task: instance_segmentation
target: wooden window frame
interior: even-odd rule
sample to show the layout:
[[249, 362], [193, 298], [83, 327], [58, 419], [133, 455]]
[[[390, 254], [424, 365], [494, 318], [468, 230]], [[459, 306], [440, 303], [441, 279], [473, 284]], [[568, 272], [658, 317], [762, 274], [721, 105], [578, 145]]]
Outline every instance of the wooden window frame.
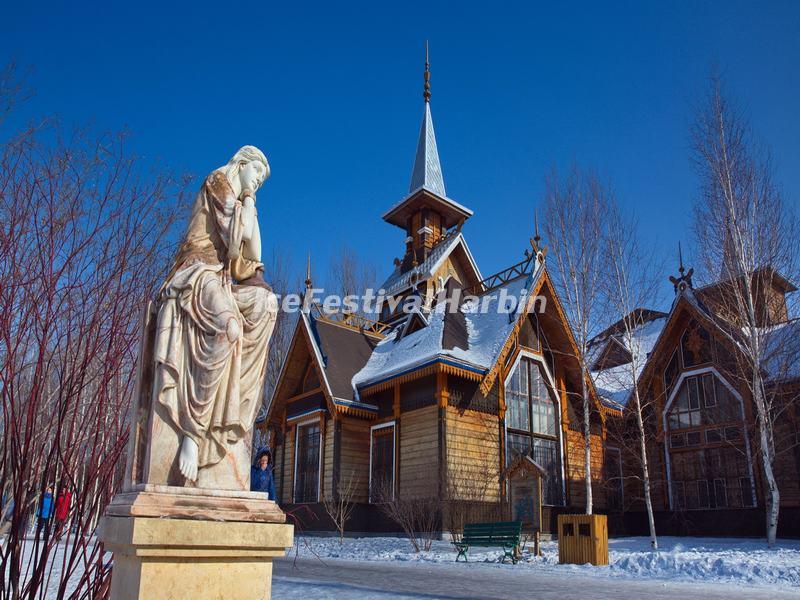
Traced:
[[[304, 504], [320, 502], [320, 495], [322, 475], [322, 446], [324, 443], [322, 436], [322, 428], [319, 418], [303, 420], [295, 424], [294, 475], [292, 488], [292, 504]], [[299, 456], [298, 452], [300, 433], [300, 428], [315, 424], [319, 430], [318, 463], [317, 492], [315, 501], [310, 501], [296, 502], [297, 483], [298, 463]]]
[[392, 484], [392, 498], [394, 499], [396, 492], [396, 462], [397, 434], [396, 421], [392, 420], [385, 423], [375, 425], [370, 427], [370, 442], [369, 467], [368, 504], [375, 504], [372, 497], [373, 447], [374, 436], [373, 434], [375, 430], [392, 427], [392, 466], [391, 470]]
[[[662, 411], [662, 426], [665, 433], [664, 440], [664, 448], [669, 507], [673, 510], [686, 510], [686, 505], [681, 509], [676, 509], [673, 494], [673, 483], [683, 483], [673, 481], [672, 477], [671, 452], [693, 452], [723, 446], [730, 446], [731, 443], [724, 434], [725, 427], [738, 427], [741, 433], [738, 442], [743, 442], [745, 452], [747, 472], [751, 482], [751, 486], [748, 503], [744, 498], [744, 489], [742, 493], [742, 509], [757, 505], [754, 481], [752, 454], [749, 437], [746, 433], [746, 422], [743, 398], [735, 388], [728, 383], [715, 367], [703, 366], [681, 372], [676, 380]], [[668, 426], [670, 409], [685, 381], [690, 378], [696, 378], [698, 391], [702, 385], [702, 378], [704, 374], [709, 374], [725, 386], [732, 396], [739, 404], [739, 419], [728, 423], [716, 423], [712, 425], [673, 429]], [[681, 433], [685, 434], [691, 431], [701, 431], [701, 444], [697, 446], [688, 446], [673, 448], [671, 442], [672, 436]], [[719, 429], [723, 435], [720, 443], [710, 444], [706, 443], [705, 432], [709, 429]], [[716, 407], [716, 381], [714, 386], [715, 403]], [[728, 508], [726, 491], [726, 504], [723, 508]], [[710, 478], [715, 481], [719, 478]], [[686, 497], [684, 492], [684, 503]]]

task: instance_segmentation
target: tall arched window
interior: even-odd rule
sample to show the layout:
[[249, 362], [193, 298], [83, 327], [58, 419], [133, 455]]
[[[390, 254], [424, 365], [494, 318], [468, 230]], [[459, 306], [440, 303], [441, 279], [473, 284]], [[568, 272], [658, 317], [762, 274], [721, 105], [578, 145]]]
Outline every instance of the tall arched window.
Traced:
[[668, 453], [670, 461], [670, 477], [673, 509], [739, 508], [753, 506], [754, 500], [748, 449], [745, 438], [746, 434], [740, 401], [712, 370], [684, 376], [672, 397], [666, 415]]
[[506, 442], [506, 453], [508, 462], [513, 461], [518, 454], [527, 454], [549, 474], [543, 482], [543, 503], [551, 505], [563, 505], [563, 498], [561, 478], [561, 456], [558, 435], [558, 417], [553, 393], [546, 381], [540, 363], [527, 357], [522, 357], [506, 383], [505, 396], [507, 409], [506, 416], [507, 437]]

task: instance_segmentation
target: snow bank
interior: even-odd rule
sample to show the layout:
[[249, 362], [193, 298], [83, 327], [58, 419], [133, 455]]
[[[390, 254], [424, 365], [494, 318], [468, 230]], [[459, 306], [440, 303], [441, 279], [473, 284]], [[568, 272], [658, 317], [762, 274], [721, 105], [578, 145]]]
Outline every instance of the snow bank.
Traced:
[[[522, 561], [517, 565], [498, 563], [503, 551], [496, 549], [479, 549], [469, 552], [469, 562], [504, 569], [534, 569], [552, 574], [577, 574], [588, 576], [668, 580], [675, 581], [778, 586], [784, 588], [800, 588], [800, 541], [780, 541], [774, 549], [768, 549], [764, 541], [739, 539], [659, 537], [660, 551], [649, 552], [649, 539], [641, 537], [610, 539], [609, 567], [593, 567], [589, 565], [558, 565], [557, 542], [543, 542], [543, 557], [532, 557], [532, 547], [526, 547]], [[402, 538], [377, 537], [373, 538], [348, 538], [340, 545], [338, 538], [325, 538], [305, 536], [297, 538], [297, 544], [290, 556], [297, 552], [300, 557], [357, 561], [396, 561], [426, 563], [437, 563], [463, 569], [463, 563], [456, 564], [452, 544], [437, 540], [428, 552], [414, 553], [408, 541]]]

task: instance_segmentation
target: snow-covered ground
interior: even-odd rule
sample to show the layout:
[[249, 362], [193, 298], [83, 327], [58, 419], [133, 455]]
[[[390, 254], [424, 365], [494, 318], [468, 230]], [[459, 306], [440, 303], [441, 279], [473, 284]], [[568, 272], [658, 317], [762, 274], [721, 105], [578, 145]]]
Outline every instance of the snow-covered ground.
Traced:
[[[469, 560], [498, 568], [511, 570], [534, 569], [538, 572], [554, 574], [696, 582], [773, 586], [789, 589], [796, 588], [800, 595], [800, 541], [780, 540], [774, 549], [769, 549], [764, 541], [748, 539], [716, 538], [659, 537], [659, 552], [650, 552], [647, 537], [615, 538], [609, 541], [609, 567], [594, 567], [587, 565], [558, 565], [557, 542], [544, 542], [542, 546], [543, 556], [539, 558], [532, 556], [532, 546], [526, 547], [522, 561], [516, 565], [498, 563], [502, 551], [498, 549], [478, 549], [469, 552]], [[298, 538], [295, 548], [288, 555], [306, 558], [336, 559], [350, 561], [397, 561], [409, 563], [453, 565], [456, 569], [454, 548], [449, 542], [435, 541], [430, 551], [415, 554], [406, 539], [388, 537], [346, 538], [341, 545], [338, 538], [304, 536]]]

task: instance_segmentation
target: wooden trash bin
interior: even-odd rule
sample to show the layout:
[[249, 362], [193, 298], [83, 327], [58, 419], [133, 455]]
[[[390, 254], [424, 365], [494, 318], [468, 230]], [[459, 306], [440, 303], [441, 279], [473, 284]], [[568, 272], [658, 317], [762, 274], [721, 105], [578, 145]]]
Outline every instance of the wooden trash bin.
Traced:
[[558, 531], [559, 562], [563, 564], [584, 564], [589, 563], [596, 566], [609, 564], [607, 517], [603, 515], [574, 515], [562, 514], [557, 517]]

